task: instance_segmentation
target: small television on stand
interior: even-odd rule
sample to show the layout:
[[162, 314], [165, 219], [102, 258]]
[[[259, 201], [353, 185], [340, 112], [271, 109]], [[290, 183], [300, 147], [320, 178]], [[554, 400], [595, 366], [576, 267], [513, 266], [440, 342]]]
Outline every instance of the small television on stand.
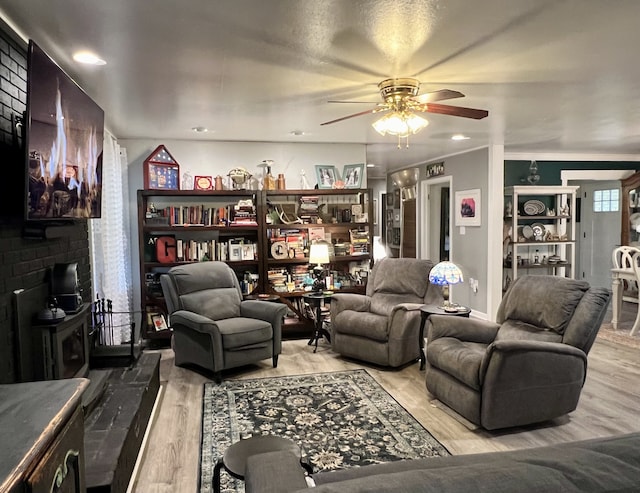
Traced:
[[75, 221], [101, 217], [102, 195], [102, 171], [104, 124], [104, 112], [34, 41], [30, 40], [28, 50], [27, 83], [27, 104], [24, 133], [26, 188], [24, 208], [25, 232], [53, 225], [67, 225]]

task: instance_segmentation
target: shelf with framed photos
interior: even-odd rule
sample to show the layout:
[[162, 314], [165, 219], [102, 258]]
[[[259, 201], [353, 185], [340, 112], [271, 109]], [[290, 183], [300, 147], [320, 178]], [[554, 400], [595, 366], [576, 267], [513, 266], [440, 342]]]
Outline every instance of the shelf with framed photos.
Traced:
[[330, 245], [330, 262], [326, 269], [327, 290], [363, 292], [367, 274], [373, 262], [373, 197], [371, 189], [314, 189], [310, 190], [271, 190], [263, 192], [263, 241], [261, 247], [261, 256], [264, 260], [263, 289], [265, 293], [278, 295], [289, 308], [291, 314], [284, 326], [285, 335], [296, 330], [312, 330], [313, 324], [304, 306], [303, 297], [309, 285], [309, 248], [312, 241], [323, 240]]
[[544, 274], [575, 278], [576, 234], [576, 202], [577, 186], [513, 186], [505, 188], [504, 197], [505, 209], [503, 235], [503, 265], [504, 269], [503, 286], [505, 290], [514, 279], [525, 274]]
[[143, 314], [142, 336], [151, 340], [165, 340], [172, 337], [166, 307], [159, 280], [161, 275], [175, 265], [212, 260], [224, 261], [233, 268], [237, 275], [244, 294], [257, 293], [262, 267], [259, 254], [259, 245], [261, 228], [257, 220], [258, 198], [255, 191], [246, 190], [137, 190], [141, 301], [141, 310]]

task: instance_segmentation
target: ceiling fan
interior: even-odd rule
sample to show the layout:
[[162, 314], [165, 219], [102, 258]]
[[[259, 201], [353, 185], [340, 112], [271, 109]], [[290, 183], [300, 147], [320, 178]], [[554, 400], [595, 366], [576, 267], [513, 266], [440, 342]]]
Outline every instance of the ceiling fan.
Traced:
[[[455, 90], [444, 89], [419, 95], [420, 81], [413, 78], [389, 78], [380, 82], [378, 86], [383, 102], [377, 104], [374, 108], [322, 123], [321, 125], [328, 125], [352, 118], [378, 112], [389, 112], [405, 119], [411, 116], [413, 112], [427, 112], [476, 119], [481, 119], [488, 116], [488, 111], [484, 110], [440, 104], [435, 104], [433, 102], [463, 97], [465, 95]], [[416, 130], [408, 129], [410, 133], [414, 133], [424, 127], [429, 122], [413, 114], [425, 123]], [[358, 101], [329, 101], [345, 103]]]

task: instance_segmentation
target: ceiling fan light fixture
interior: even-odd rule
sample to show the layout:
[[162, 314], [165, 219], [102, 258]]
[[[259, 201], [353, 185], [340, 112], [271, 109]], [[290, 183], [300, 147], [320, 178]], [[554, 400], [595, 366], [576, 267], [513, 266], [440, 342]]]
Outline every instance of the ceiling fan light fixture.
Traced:
[[427, 126], [429, 122], [425, 119], [411, 112], [402, 112], [394, 111], [375, 121], [372, 125], [377, 132], [383, 136], [388, 134], [404, 138], [410, 135], [418, 132]]

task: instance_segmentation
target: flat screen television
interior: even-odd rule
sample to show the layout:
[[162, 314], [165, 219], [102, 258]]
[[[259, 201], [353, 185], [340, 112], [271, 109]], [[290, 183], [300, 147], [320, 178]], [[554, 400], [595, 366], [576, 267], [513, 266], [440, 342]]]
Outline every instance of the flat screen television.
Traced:
[[27, 104], [25, 124], [26, 178], [25, 220], [30, 221], [69, 221], [101, 217], [104, 112], [32, 39], [28, 46]]

